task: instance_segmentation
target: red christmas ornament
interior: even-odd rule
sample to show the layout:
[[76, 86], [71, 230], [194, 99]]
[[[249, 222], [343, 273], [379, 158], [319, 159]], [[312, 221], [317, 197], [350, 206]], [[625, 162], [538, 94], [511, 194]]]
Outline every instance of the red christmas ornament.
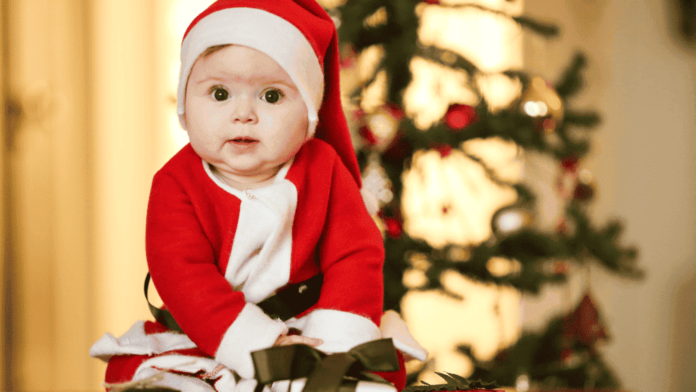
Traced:
[[405, 111], [401, 107], [394, 103], [389, 102], [384, 105], [385, 110], [395, 119], [400, 122], [405, 116]]
[[423, 0], [423, 2], [429, 4], [434, 5], [438, 5], [440, 4], [440, 0]]
[[386, 227], [386, 231], [389, 237], [393, 239], [398, 239], [401, 235], [403, 231], [402, 226], [398, 219], [394, 218], [386, 218], [384, 221]]
[[588, 293], [586, 294], [581, 301], [577, 308], [569, 315], [564, 318], [562, 324], [562, 333], [564, 337], [568, 338], [588, 347], [592, 348], [598, 340], [607, 338], [608, 336], [603, 325], [601, 324], [598, 311]]
[[352, 67], [355, 63], [356, 58], [357, 54], [353, 45], [348, 45], [342, 49], [339, 54], [339, 68], [343, 69]]
[[442, 158], [446, 157], [451, 154], [453, 148], [449, 145], [436, 143], [431, 146], [432, 149], [434, 149], [439, 152]]
[[364, 110], [361, 108], [359, 108], [353, 111], [353, 115], [354, 119], [359, 120], [364, 118], [365, 114]]
[[593, 187], [587, 184], [581, 182], [576, 185], [573, 195], [574, 199], [581, 201], [587, 201], [592, 199], [594, 195], [594, 191]]
[[382, 155], [383, 162], [390, 162], [399, 161], [411, 156], [413, 151], [412, 147], [404, 137], [402, 132], [397, 132], [397, 133], [392, 142], [387, 148]]
[[475, 110], [472, 106], [459, 104], [452, 104], [445, 115], [444, 120], [445, 124], [453, 130], [456, 131], [460, 130], [466, 127], [476, 120], [477, 116]]
[[360, 127], [358, 132], [359, 134], [365, 141], [368, 145], [372, 146], [376, 145], [378, 141], [376, 137], [369, 127], [365, 126], [361, 126], [363, 127]]
[[571, 155], [565, 158], [561, 161], [561, 167], [567, 172], [573, 173], [576, 172], [578, 167], [579, 161], [577, 157]]

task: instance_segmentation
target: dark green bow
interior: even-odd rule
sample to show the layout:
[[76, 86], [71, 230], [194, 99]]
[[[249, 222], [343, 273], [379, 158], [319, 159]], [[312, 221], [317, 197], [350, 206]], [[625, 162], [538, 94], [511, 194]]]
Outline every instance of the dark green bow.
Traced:
[[[399, 364], [397, 355], [391, 339], [381, 339], [359, 345], [347, 352], [328, 355], [307, 345], [292, 345], [275, 347], [251, 353], [256, 372], [255, 377], [260, 386], [281, 380], [291, 380], [308, 377], [303, 392], [335, 392], [354, 391], [358, 380], [363, 380], [384, 383], [389, 383], [382, 378], [368, 372], [387, 372], [399, 370]], [[344, 380], [345, 376], [353, 379]]]

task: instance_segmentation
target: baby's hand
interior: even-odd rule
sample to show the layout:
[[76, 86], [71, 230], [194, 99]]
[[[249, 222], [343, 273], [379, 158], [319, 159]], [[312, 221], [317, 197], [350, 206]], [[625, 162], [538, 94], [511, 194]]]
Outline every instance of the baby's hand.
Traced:
[[274, 344], [274, 346], [284, 346], [294, 344], [305, 344], [314, 347], [316, 347], [324, 343], [322, 339], [313, 338], [297, 335], [280, 335]]

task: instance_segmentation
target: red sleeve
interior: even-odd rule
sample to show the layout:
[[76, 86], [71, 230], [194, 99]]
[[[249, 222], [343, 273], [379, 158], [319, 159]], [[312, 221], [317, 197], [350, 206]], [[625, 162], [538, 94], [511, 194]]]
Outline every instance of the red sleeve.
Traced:
[[[246, 303], [243, 293], [235, 291], [216, 266], [216, 249], [211, 242], [212, 235], [206, 232], [221, 230], [216, 225], [215, 213], [230, 213], [230, 211], [216, 211], [213, 203], [193, 202], [205, 191], [167, 174], [160, 172], [154, 178], [148, 206], [146, 234], [146, 249], [149, 269], [154, 283], [161, 298], [182, 329], [200, 349], [247, 377], [253, 376], [250, 359], [231, 349], [222, 341], [235, 330], [233, 324], [243, 324], [239, 319], [258, 322], [256, 331], [259, 336], [251, 350], [269, 347], [285, 329], [285, 325], [279, 321], [271, 319], [253, 305]], [[237, 356], [242, 364], [228, 358]]]
[[383, 239], [374, 221], [368, 213], [360, 192], [352, 177], [339, 159], [335, 161], [331, 189], [323, 235], [320, 242], [319, 254], [321, 266], [324, 276], [324, 285], [318, 307], [345, 311], [368, 317], [378, 326], [383, 310], [383, 270], [384, 254]]
[[324, 280], [320, 297], [315, 309], [308, 315], [307, 328], [303, 331], [303, 335], [321, 338], [325, 342], [319, 349], [329, 352], [345, 351], [358, 344], [380, 338], [379, 324], [383, 309], [383, 274], [384, 250], [382, 237], [375, 223], [367, 211], [359, 189], [340, 159], [335, 158], [331, 169], [330, 186], [323, 229], [318, 248], [318, 257]]

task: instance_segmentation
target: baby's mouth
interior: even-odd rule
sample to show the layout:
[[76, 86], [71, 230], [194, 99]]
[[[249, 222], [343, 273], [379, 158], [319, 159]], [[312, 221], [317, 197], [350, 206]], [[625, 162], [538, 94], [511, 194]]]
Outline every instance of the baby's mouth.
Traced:
[[238, 137], [231, 140], [232, 142], [240, 144], [250, 144], [258, 142], [258, 140], [248, 137]]

